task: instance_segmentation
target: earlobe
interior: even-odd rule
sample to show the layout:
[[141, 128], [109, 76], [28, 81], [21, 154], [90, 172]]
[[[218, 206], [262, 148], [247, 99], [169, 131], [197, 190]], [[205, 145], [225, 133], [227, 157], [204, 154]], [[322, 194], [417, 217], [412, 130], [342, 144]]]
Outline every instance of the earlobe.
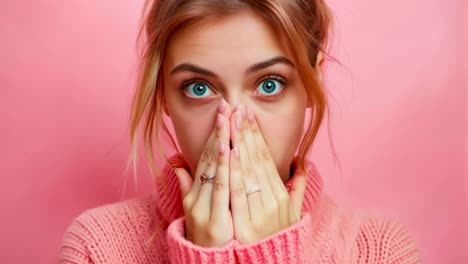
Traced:
[[317, 55], [317, 58], [315, 68], [317, 72], [318, 76], [318, 80], [321, 81], [322, 81], [322, 78], [321, 65], [323, 61], [323, 54], [320, 50]]
[[318, 68], [321, 64], [323, 60], [323, 53], [320, 51], [318, 51], [317, 55], [316, 62], [315, 66], [318, 66]]
[[322, 81], [322, 73], [320, 67], [317, 68], [317, 74], [319, 82], [320, 81]]

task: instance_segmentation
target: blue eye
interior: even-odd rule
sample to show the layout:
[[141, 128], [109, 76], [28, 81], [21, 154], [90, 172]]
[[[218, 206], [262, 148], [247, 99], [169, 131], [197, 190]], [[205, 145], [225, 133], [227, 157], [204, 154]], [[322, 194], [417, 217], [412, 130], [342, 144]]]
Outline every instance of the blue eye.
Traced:
[[281, 92], [284, 88], [285, 83], [281, 80], [276, 80], [276, 77], [268, 79], [265, 79], [267, 80], [261, 82], [257, 89], [259, 89], [259, 93], [264, 95], [271, 96], [275, 95]]
[[194, 98], [199, 98], [206, 97], [213, 94], [206, 84], [199, 82], [192, 82], [194, 83], [190, 83], [187, 85], [183, 85], [183, 89], [186, 92], [187, 96]]

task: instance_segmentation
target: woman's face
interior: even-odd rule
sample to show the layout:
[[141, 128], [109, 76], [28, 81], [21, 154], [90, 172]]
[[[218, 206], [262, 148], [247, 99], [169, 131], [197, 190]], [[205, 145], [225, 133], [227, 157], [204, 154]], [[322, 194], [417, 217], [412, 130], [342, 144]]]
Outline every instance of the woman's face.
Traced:
[[217, 108], [223, 97], [233, 109], [239, 102], [250, 108], [255, 114], [262, 133], [269, 147], [279, 173], [283, 180], [289, 179], [289, 167], [302, 136], [307, 103], [305, 89], [287, 49], [281, 45], [272, 28], [258, 16], [251, 11], [245, 11], [238, 14], [190, 27], [178, 32], [170, 39], [163, 64], [166, 104], [166, 112], [172, 120], [179, 145], [192, 171], [196, 171], [199, 159], [216, 120]]

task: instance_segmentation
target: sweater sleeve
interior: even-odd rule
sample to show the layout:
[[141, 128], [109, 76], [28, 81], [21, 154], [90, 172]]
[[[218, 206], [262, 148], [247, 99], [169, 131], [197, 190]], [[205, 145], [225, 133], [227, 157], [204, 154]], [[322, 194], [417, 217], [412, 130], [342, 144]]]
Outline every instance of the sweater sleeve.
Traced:
[[305, 263], [304, 250], [304, 240], [306, 235], [307, 229], [310, 225], [310, 213], [305, 213], [300, 220], [296, 223], [259, 241], [249, 244], [242, 245], [238, 243], [235, 247], [235, 253], [240, 263], [275, 263], [290, 264]]
[[87, 241], [88, 233], [84, 226], [80, 223], [79, 219], [75, 219], [67, 229], [63, 237], [62, 243], [59, 251], [58, 258], [58, 263], [90, 264], [94, 262], [91, 259]]
[[355, 253], [354, 251], [355, 261], [352, 263], [374, 263], [397, 264], [407, 264], [422, 263], [422, 258], [415, 242], [412, 238], [406, 226], [393, 219], [388, 219], [377, 217], [370, 217], [361, 225], [355, 245]]
[[180, 217], [172, 222], [168, 227], [167, 236], [169, 251], [169, 256], [171, 263], [185, 264], [192, 263], [234, 263], [234, 254], [233, 249], [237, 241], [233, 239], [225, 245], [221, 247], [214, 247], [210, 248], [198, 246], [185, 238], [185, 226], [184, 217]]

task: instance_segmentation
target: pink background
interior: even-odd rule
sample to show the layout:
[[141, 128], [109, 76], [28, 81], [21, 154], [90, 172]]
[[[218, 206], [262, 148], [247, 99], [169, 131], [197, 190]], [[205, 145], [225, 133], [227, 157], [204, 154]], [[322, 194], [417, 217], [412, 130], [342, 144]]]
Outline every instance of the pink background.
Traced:
[[[466, 173], [468, 160], [466, 103], [468, 99], [466, 73], [467, 52], [468, 42], [461, 32], [468, 32], [466, 2], [434, 0], [405, 1], [335, 0], [329, 2], [338, 20], [333, 54], [345, 67], [330, 63], [325, 76], [332, 99], [332, 124], [333, 138], [342, 166], [342, 175], [333, 162], [325, 126], [321, 133], [312, 155], [326, 181], [328, 190], [343, 205], [361, 206], [396, 218], [409, 227], [420, 248], [427, 263], [466, 263], [467, 256], [463, 254], [468, 244], [467, 218], [468, 184]], [[88, 208], [129, 198], [149, 190], [151, 182], [146, 174], [137, 187], [124, 183], [129, 176], [124, 170], [129, 148], [127, 124], [130, 99], [134, 86], [135, 72], [135, 35], [142, 1], [38, 0], [34, 1], [1, 1], [0, 7], [0, 130], [2, 141], [0, 149], [0, 184], [1, 218], [0, 263], [47, 263], [54, 262], [64, 230], [79, 213]]]

